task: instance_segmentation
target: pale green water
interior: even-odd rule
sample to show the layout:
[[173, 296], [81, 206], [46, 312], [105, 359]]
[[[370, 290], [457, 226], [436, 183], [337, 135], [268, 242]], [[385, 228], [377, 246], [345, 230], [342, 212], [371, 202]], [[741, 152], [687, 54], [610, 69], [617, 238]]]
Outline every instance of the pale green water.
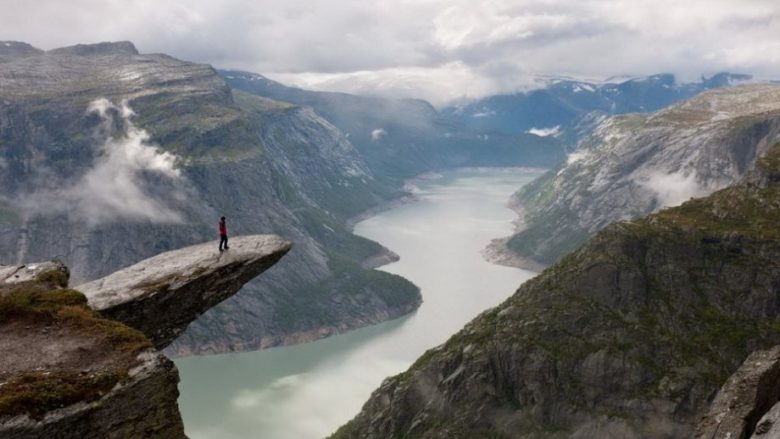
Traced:
[[379, 242], [399, 254], [402, 259], [381, 269], [406, 277], [421, 288], [424, 303], [414, 314], [394, 321], [308, 344], [253, 352], [176, 360], [181, 374], [179, 402], [187, 434], [193, 439], [263, 438], [268, 439], [304, 439], [325, 437], [353, 417], [384, 378], [403, 371], [424, 351], [441, 343], [482, 311], [499, 303], [535, 273], [491, 264], [483, 259], [480, 252], [492, 239], [510, 234], [515, 213], [505, 207], [510, 194], [537, 176], [538, 172], [516, 169], [460, 169], [446, 172], [417, 183], [419, 201], [392, 209], [360, 223], [355, 228], [356, 233]]

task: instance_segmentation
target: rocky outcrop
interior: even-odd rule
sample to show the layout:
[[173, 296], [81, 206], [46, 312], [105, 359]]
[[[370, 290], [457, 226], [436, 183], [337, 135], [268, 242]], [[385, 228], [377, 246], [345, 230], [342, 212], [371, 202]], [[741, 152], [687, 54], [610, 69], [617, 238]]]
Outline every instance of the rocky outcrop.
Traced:
[[93, 438], [185, 438], [177, 403], [178, 372], [173, 362], [157, 350], [165, 346], [200, 314], [235, 293], [246, 283], [279, 261], [291, 249], [291, 243], [272, 234], [233, 237], [229, 251], [219, 252], [214, 242], [160, 254], [104, 278], [78, 287], [84, 292], [67, 288], [68, 270], [60, 261], [7, 267], [0, 266], [0, 364], [0, 437], [12, 439], [47, 438], [72, 439]]
[[780, 437], [780, 403], [776, 403], [757, 423], [753, 433], [750, 437], [750, 439], [772, 439]]
[[27, 415], [4, 419], [0, 417], [0, 437], [8, 439], [75, 439], [134, 438], [186, 439], [177, 403], [179, 393], [177, 387], [179, 380], [178, 372], [173, 362], [159, 352], [148, 351], [139, 355], [139, 364], [128, 371], [127, 378], [96, 401], [79, 403], [47, 412], [43, 418], [35, 419]]
[[333, 438], [463, 438], [486, 437], [519, 438], [675, 438], [692, 436], [698, 419], [708, 409], [710, 398], [751, 352], [780, 344], [777, 320], [780, 315], [780, 232], [780, 143], [757, 162], [755, 173], [739, 184], [636, 221], [615, 223], [597, 234], [587, 244], [521, 286], [509, 300], [479, 316], [441, 346], [426, 352], [408, 371], [386, 380], [373, 394], [356, 418], [336, 432]]
[[4, 266], [0, 265], [0, 284], [15, 284], [34, 281], [40, 276], [45, 273], [62, 273], [66, 280], [69, 275], [67, 267], [59, 261], [47, 261], [47, 262], [27, 264], [19, 266]]
[[118, 42], [104, 42], [92, 44], [79, 44], [72, 46], [55, 49], [48, 52], [51, 55], [68, 55], [83, 56], [106, 55], [138, 55], [139, 53], [134, 44], [129, 41], [120, 41]]
[[507, 242], [508, 249], [521, 256], [548, 265], [579, 246], [595, 233], [615, 221], [638, 218], [663, 208], [678, 205], [692, 197], [701, 197], [736, 182], [751, 169], [756, 158], [780, 138], [780, 85], [767, 84], [733, 87], [707, 91], [694, 98], [652, 114], [633, 114], [603, 119], [592, 134], [581, 141], [577, 150], [569, 156], [567, 164], [521, 189], [513, 200], [523, 208], [524, 228]]
[[106, 317], [119, 321], [144, 333], [158, 349], [164, 348], [183, 332], [191, 322], [206, 311], [239, 291], [243, 285], [277, 263], [292, 248], [292, 243], [273, 235], [236, 236], [230, 240], [230, 250], [219, 252], [214, 243], [206, 243], [164, 253], [115, 272], [109, 276], [75, 287], [87, 297], [89, 305]]
[[760, 439], [780, 438], [780, 426], [776, 426], [780, 409], [780, 349], [780, 345], [771, 349], [752, 353], [722, 387], [712, 403], [707, 414], [700, 421], [696, 429], [695, 439], [745, 439], [753, 437]]

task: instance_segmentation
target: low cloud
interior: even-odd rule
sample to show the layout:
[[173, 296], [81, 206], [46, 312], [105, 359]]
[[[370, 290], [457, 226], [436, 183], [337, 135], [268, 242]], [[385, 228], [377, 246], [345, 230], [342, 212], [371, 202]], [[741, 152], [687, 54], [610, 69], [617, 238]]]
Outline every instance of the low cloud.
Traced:
[[387, 135], [387, 131], [382, 128], [376, 128], [378, 129], [374, 129], [371, 133], [371, 137], [373, 141], [377, 141], [381, 139], [383, 137]]
[[[72, 186], [42, 191], [26, 197], [21, 203], [28, 216], [59, 214], [66, 214], [91, 226], [118, 220], [142, 220], [165, 223], [176, 223], [182, 220], [181, 215], [148, 193], [144, 186], [144, 176], [159, 178], [175, 183], [182, 180], [179, 170], [175, 168], [176, 157], [151, 143], [149, 135], [146, 131], [135, 126], [131, 120], [134, 113], [125, 101], [118, 106], [105, 99], [99, 99], [91, 102], [87, 110], [87, 114], [97, 114], [101, 120], [96, 133], [98, 140], [93, 165]], [[116, 126], [124, 127], [117, 132]]]
[[327, 90], [378, 94], [391, 97], [423, 97], [441, 105], [455, 100], [523, 90], [538, 77], [567, 75], [578, 78], [604, 78], [616, 75], [643, 75], [670, 71], [689, 81], [724, 70], [747, 72], [763, 78], [780, 77], [780, 4], [775, 0], [583, 0], [430, 0], [410, 2], [345, 0], [337, 2], [302, 0], [255, 2], [248, 0], [188, 0], [113, 2], [93, 0], [37, 0], [33, 2], [18, 2], [0, 15], [0, 40], [23, 40], [45, 49], [72, 44], [125, 39], [134, 41], [143, 53], [160, 52], [188, 60], [210, 63], [220, 67], [254, 71], [288, 83]]
[[581, 160], [585, 159], [588, 155], [589, 153], [586, 151], [576, 151], [567, 155], [567, 165], [570, 165]]
[[642, 186], [654, 192], [657, 200], [661, 207], [671, 207], [679, 205], [690, 199], [708, 195], [711, 191], [705, 186], [698, 184], [695, 172], [686, 175], [682, 172], [672, 173], [654, 172], [649, 174], [646, 178], [639, 182]]

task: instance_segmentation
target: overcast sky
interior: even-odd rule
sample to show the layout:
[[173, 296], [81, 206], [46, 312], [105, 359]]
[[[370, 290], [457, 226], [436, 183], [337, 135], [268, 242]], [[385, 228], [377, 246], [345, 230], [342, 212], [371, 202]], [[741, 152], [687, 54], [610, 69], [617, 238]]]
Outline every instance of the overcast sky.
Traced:
[[209, 63], [222, 68], [238, 68], [265, 74], [277, 80], [306, 87], [406, 97], [423, 97], [440, 105], [450, 100], [520, 90], [534, 83], [534, 78], [548, 74], [590, 78], [672, 72], [688, 80], [722, 71], [747, 72], [766, 78], [780, 78], [780, 0], [321, 0], [0, 0], [0, 40], [21, 40], [45, 49], [80, 43], [131, 39], [142, 52], [163, 52], [183, 59]]

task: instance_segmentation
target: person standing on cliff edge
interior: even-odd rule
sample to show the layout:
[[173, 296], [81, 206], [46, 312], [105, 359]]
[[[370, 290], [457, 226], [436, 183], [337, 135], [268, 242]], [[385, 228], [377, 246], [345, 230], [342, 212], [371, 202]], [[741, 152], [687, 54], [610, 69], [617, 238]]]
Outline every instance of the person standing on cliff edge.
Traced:
[[[219, 233], [220, 237], [219, 250], [221, 252], [225, 250], [229, 249], [228, 244], [228, 235], [226, 221], [226, 217], [222, 216], [219, 222]], [[222, 248], [224, 243], [224, 249]]]

